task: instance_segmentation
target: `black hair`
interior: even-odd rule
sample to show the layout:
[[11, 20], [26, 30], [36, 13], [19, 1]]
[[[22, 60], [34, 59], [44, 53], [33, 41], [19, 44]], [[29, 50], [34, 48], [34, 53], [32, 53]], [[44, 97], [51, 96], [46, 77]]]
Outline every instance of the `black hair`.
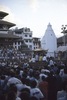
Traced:
[[33, 96], [29, 98], [31, 99], [29, 100], [39, 100], [35, 97]]
[[8, 92], [7, 96], [7, 100], [16, 100], [16, 95], [14, 91], [9, 91], [11, 92]]
[[30, 100], [30, 96], [28, 92], [24, 91], [22, 93], [21, 91], [19, 98], [20, 96], [21, 100]]
[[37, 84], [36, 80], [31, 80], [30, 83], [31, 88], [35, 88], [37, 85]]

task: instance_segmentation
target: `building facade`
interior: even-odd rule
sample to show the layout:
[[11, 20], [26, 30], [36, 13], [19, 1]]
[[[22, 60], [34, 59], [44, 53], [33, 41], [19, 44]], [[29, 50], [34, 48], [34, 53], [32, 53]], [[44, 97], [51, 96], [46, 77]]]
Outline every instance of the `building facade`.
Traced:
[[31, 32], [30, 28], [24, 27], [26, 28], [17, 29], [16, 27], [15, 31], [15, 35], [22, 37], [22, 38], [24, 42], [28, 47], [30, 50], [33, 50], [41, 48], [41, 43], [40, 38], [34, 37], [32, 35], [32, 30]]
[[32, 30], [31, 32], [30, 28], [24, 27], [26, 28], [16, 29], [15, 30], [15, 35], [20, 36], [18, 37], [22, 37], [22, 39], [26, 45], [27, 45], [30, 50], [32, 50], [33, 45], [32, 38]]
[[[67, 33], [66, 35], [61, 37], [57, 38], [57, 47], [62, 46], [66, 46], [67, 46]], [[65, 40], [65, 45], [64, 44], [64, 38]]]
[[34, 37], [33, 38], [33, 50], [41, 48], [41, 43], [40, 38]]

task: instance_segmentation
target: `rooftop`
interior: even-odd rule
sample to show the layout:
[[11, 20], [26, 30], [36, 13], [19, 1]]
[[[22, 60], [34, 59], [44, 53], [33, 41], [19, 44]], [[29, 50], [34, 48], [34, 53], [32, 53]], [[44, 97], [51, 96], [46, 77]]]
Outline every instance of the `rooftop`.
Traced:
[[3, 20], [0, 20], [0, 25], [7, 25], [8, 27], [9, 28], [15, 26], [16, 24]]
[[[57, 38], [57, 42], [59, 43], [63, 43], [64, 41], [64, 36]], [[65, 35], [65, 41], [67, 44], [67, 35]]]
[[0, 12], [0, 19], [3, 19], [6, 15], [7, 17], [8, 13], [1, 11]]
[[14, 38], [19, 39], [21, 37], [11, 34], [4, 34], [0, 33], [0, 38]]

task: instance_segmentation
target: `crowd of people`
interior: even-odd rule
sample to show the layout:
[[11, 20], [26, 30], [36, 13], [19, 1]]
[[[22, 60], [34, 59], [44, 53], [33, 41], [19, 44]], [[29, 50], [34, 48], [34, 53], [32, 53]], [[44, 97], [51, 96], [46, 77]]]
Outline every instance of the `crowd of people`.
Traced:
[[[67, 100], [67, 65], [65, 64], [61, 61], [56, 62], [56, 61], [51, 58], [47, 59], [46, 55], [38, 57], [38, 55], [36, 55], [32, 57], [29, 55], [22, 54], [15, 50], [7, 49], [2, 48], [0, 51], [0, 100]], [[39, 61], [42, 61], [46, 63], [47, 63], [47, 65], [39, 66], [36, 65], [36, 67], [32, 65], [33, 66], [30, 66], [30, 62], [35, 63]]]

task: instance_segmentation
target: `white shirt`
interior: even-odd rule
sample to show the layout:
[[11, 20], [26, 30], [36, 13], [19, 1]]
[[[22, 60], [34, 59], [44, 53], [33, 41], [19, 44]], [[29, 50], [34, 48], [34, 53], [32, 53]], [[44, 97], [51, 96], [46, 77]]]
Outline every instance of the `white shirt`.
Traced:
[[44, 56], [42, 60], [45, 61], [47, 61], [46, 56]]
[[35, 62], [36, 60], [37, 59], [33, 58], [32, 57], [31, 62]]
[[44, 98], [43, 94], [42, 93], [39, 88], [31, 88], [30, 90], [30, 94], [31, 96], [35, 96], [38, 100], [40, 100], [40, 98]]
[[62, 91], [58, 91], [57, 94], [57, 100], [67, 100], [67, 94], [63, 89]]
[[22, 84], [21, 80], [17, 79], [19, 78], [11, 77], [8, 81], [7, 85], [14, 84]]
[[50, 66], [53, 65], [54, 65], [54, 64], [53, 60], [50, 60], [49, 64]]
[[24, 88], [29, 88], [30, 90], [30, 87], [25, 84], [16, 84], [16, 86], [18, 90], [19, 91], [20, 91]]
[[17, 97], [16, 96], [16, 100], [21, 100], [21, 98]]

